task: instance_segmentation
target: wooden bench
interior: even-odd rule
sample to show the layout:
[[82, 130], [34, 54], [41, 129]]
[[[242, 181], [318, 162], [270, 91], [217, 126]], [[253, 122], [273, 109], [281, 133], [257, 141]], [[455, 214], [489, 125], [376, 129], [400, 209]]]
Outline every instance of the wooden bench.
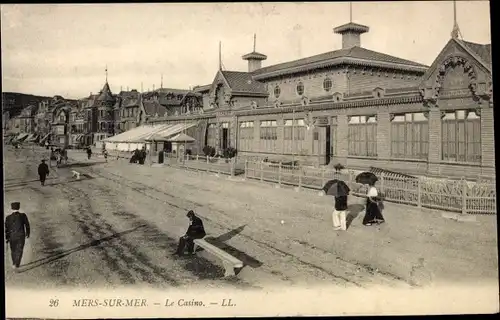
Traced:
[[243, 262], [217, 247], [209, 243], [203, 239], [194, 239], [195, 248], [194, 246], [194, 252], [196, 252], [196, 246], [202, 247], [202, 248], [218, 257], [218, 258], [222, 260], [225, 271], [225, 277], [231, 276], [235, 276], [235, 268], [243, 268]]
[[78, 181], [80, 178], [80, 173], [74, 170], [72, 170], [71, 173], [72, 173], [72, 177], [76, 178]]

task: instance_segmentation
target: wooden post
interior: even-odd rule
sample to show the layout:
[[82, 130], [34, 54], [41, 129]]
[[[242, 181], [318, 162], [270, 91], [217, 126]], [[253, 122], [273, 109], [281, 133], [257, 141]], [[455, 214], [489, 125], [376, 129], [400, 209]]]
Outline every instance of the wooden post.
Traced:
[[298, 189], [300, 192], [302, 185], [302, 172], [303, 174], [302, 170], [304, 169], [300, 168], [299, 169], [299, 178], [298, 185]]
[[209, 157], [211, 156], [207, 155], [206, 158], [206, 163], [209, 164], [210, 160], [209, 162]]
[[260, 162], [260, 179], [262, 183], [263, 180], [263, 164], [264, 163]]
[[199, 155], [197, 153], [196, 158], [197, 163], [199, 160]]
[[280, 160], [279, 164], [278, 175], [278, 186], [282, 187], [281, 186], [281, 182], [282, 168], [282, 163]]
[[422, 207], [422, 179], [420, 178], [419, 177], [417, 181], [418, 185], [417, 202], [417, 206], [420, 207]]
[[248, 162], [249, 161], [245, 160], [244, 174], [244, 178], [246, 181], [247, 177], [248, 166]]
[[465, 179], [462, 179], [462, 213], [463, 215], [467, 214], [467, 195], [468, 187], [467, 183]]
[[380, 192], [382, 192], [383, 194], [384, 190], [384, 172], [381, 172], [380, 175]]
[[235, 158], [232, 158], [230, 162], [230, 169], [231, 177], [234, 177], [235, 173]]
[[322, 178], [320, 188], [322, 188], [325, 184], [325, 168], [323, 167], [321, 167], [321, 180]]

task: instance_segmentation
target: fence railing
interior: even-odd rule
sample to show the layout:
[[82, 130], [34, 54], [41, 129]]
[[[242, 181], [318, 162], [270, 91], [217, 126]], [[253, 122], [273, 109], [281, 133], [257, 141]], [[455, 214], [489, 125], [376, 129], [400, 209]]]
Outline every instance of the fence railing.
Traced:
[[[496, 189], [495, 182], [480, 181], [476, 182], [469, 182], [465, 180], [439, 179], [406, 176], [395, 173], [387, 172], [376, 172], [378, 179], [377, 186], [386, 201], [415, 206], [458, 212], [465, 214], [496, 214]], [[350, 187], [352, 196], [365, 196], [367, 192], [367, 186], [355, 182], [356, 173], [351, 170], [338, 171], [322, 167], [320, 168], [301, 166], [293, 166], [261, 161], [248, 161], [240, 162], [235, 158], [229, 159], [196, 155], [186, 155], [182, 156], [172, 153], [164, 153], [164, 164], [200, 172], [209, 172], [231, 176], [242, 175], [246, 178], [298, 187], [299, 189], [304, 188], [320, 190], [328, 180], [337, 179], [345, 181]], [[132, 152], [115, 152], [109, 152], [109, 157], [125, 158], [130, 159]], [[151, 163], [151, 159], [145, 163]]]
[[198, 155], [188, 155], [180, 156], [170, 153], [165, 153], [164, 164], [176, 166], [190, 170], [197, 171], [211, 172], [220, 175], [222, 174], [232, 176], [239, 175], [244, 173], [244, 163], [237, 163], [235, 158], [229, 159], [214, 157], [210, 157]]
[[[382, 172], [376, 175], [379, 179], [377, 187], [386, 201], [421, 207], [459, 212], [463, 214], [496, 214], [496, 187], [494, 183], [473, 183], [462, 180], [436, 180], [432, 179], [400, 177], [392, 173], [387, 174]], [[349, 186], [353, 195], [358, 196], [365, 196], [367, 192], [367, 186], [355, 182], [356, 174], [352, 171], [337, 171], [324, 168], [303, 167], [285, 166], [281, 164], [271, 164], [264, 162], [256, 162], [246, 161], [244, 170], [245, 178], [277, 183], [281, 185], [288, 185], [300, 188], [321, 189], [328, 180], [337, 179], [345, 181]]]

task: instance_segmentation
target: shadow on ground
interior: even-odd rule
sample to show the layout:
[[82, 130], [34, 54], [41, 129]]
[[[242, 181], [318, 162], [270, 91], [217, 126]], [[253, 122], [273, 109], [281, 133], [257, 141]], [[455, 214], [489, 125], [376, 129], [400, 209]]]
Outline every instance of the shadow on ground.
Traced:
[[58, 167], [61, 168], [75, 168], [88, 167], [92, 166], [106, 163], [106, 161], [99, 161], [97, 162], [79, 162], [64, 164], [62, 164]]
[[122, 236], [135, 231], [141, 228], [145, 228], [144, 224], [143, 226], [139, 226], [132, 229], [111, 235], [100, 239], [94, 240], [85, 244], [79, 246], [75, 248], [63, 251], [56, 251], [56, 253], [50, 256], [22, 265], [22, 269], [18, 272], [25, 272], [38, 267], [52, 262], [63, 258], [73, 253], [92, 247], [94, 247]]
[[353, 204], [348, 206], [348, 213], [346, 217], [346, 225], [348, 229], [352, 223], [365, 208], [365, 206], [361, 204]]
[[[33, 180], [21, 181], [9, 183], [6, 180], [5, 183], [4, 188], [13, 188], [25, 186], [31, 183], [36, 182], [40, 183], [39, 179], [35, 179]], [[46, 180], [46, 184], [48, 180], [55, 179], [55, 177], [47, 177]]]
[[230, 231], [215, 238], [213, 237], [206, 237], [205, 240], [220, 249], [225, 251], [243, 262], [244, 267], [235, 271], [237, 275], [245, 266], [249, 266], [252, 268], [257, 268], [262, 267], [263, 263], [255, 258], [225, 243], [227, 241], [234, 237], [243, 231], [246, 226], [247, 225], [243, 225]]

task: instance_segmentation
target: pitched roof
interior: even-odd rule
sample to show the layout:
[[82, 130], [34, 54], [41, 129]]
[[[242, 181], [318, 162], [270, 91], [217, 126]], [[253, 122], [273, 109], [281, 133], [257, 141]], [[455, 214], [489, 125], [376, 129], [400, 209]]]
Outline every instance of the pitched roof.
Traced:
[[179, 134], [169, 139], [168, 140], [168, 141], [175, 142], [191, 142], [196, 140], [192, 137], [186, 134], [182, 133]]
[[196, 85], [193, 89], [194, 92], [202, 92], [209, 91], [211, 87], [211, 84], [206, 84], [208, 85], [197, 86]]
[[278, 71], [284, 71], [292, 68], [305, 67], [311, 64], [330, 61], [334, 64], [337, 59], [339, 63], [348, 63], [350, 59], [362, 60], [368, 63], [373, 62], [379, 62], [392, 64], [405, 66], [415, 68], [422, 68], [422, 72], [428, 66], [415, 62], [374, 51], [357, 46], [337, 50], [301, 59], [283, 63], [261, 68], [253, 72], [253, 75], [262, 75]]
[[191, 91], [187, 89], [182, 89], [164, 88], [160, 88], [153, 91], [151, 92], [157, 92], [161, 94], [166, 94], [170, 93], [175, 94], [186, 94]]
[[198, 93], [190, 90], [184, 89], [161, 88], [142, 94], [145, 100], [157, 98], [159, 103], [164, 106], [177, 106], [181, 105], [184, 100], [186, 96], [202, 96]]
[[235, 92], [240, 92], [257, 93], [268, 94], [265, 84], [261, 82], [254, 80], [251, 73], [246, 72], [230, 71], [220, 71], [228, 83], [231, 89]]
[[267, 58], [267, 56], [263, 54], [253, 51], [253, 52], [243, 55], [242, 58], [244, 60], [266, 60]]
[[112, 94], [108, 83], [106, 82], [103, 87], [103, 88], [100, 92], [98, 97], [97, 100], [102, 101], [115, 101], [115, 99]]
[[155, 116], [153, 115], [158, 114], [159, 116], [163, 116], [167, 110], [167, 108], [156, 101], [144, 101], [143, 99], [143, 104], [146, 115], [151, 116]]
[[456, 40], [459, 42], [464, 45], [476, 54], [482, 61], [485, 65], [491, 69], [492, 65], [492, 57], [491, 44], [479, 44], [462, 40]]
[[368, 32], [369, 31], [369, 27], [367, 26], [351, 22], [334, 28], [334, 32], [340, 34], [347, 32], [364, 33]]

